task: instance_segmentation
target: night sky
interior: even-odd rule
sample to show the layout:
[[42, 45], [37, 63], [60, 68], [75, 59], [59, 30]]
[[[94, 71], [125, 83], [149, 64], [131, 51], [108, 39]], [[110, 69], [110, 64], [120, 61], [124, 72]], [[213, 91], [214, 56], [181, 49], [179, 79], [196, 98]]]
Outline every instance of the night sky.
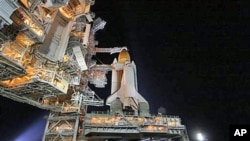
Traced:
[[[187, 127], [190, 139], [194, 138], [195, 133], [200, 132], [204, 133], [208, 141], [225, 141], [229, 140], [229, 124], [250, 124], [250, 105], [249, 101], [250, 95], [250, 50], [249, 46], [250, 30], [250, 10], [248, 5], [242, 1], [221, 1], [209, 0], [205, 1], [197, 0], [177, 0], [173, 1], [167, 0], [153, 0], [149, 1], [137, 0], [97, 0], [92, 9], [96, 16], [108, 21], [105, 29], [97, 32], [96, 38], [99, 42], [99, 47], [127, 46], [131, 55], [137, 66], [138, 83], [139, 91], [148, 101], [150, 105], [150, 110], [152, 114], [156, 114], [159, 107], [162, 106], [166, 108], [167, 114], [180, 116], [183, 122]], [[7, 140], [7, 136], [11, 140], [17, 138], [31, 126], [39, 122], [42, 123], [36, 126], [41, 131], [31, 135], [38, 138], [42, 136], [45, 124], [44, 117], [48, 112], [26, 104], [22, 104], [0, 97], [0, 134], [4, 133], [3, 138]], [[102, 54], [98, 54], [95, 58], [101, 59], [103, 63], [111, 63], [116, 55]], [[105, 98], [110, 94], [110, 78], [106, 89], [99, 89], [95, 91], [100, 97]]]

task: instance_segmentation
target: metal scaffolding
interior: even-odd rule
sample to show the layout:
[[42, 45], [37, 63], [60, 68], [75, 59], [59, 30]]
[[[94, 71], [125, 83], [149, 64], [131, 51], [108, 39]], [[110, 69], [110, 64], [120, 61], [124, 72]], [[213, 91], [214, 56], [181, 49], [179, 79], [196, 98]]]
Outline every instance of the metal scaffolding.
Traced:
[[55, 113], [51, 112], [47, 120], [47, 122], [43, 138], [43, 141], [52, 141], [50, 140], [57, 141], [76, 141], [78, 132], [79, 125], [80, 115], [75, 114], [71, 115]]
[[47, 124], [44, 132], [43, 141], [68, 141], [118, 138], [139, 139], [151, 137], [158, 138], [169, 138], [181, 136], [184, 141], [188, 141], [185, 126], [181, 124], [180, 118], [176, 117], [158, 116], [138, 116], [125, 113], [124, 114], [104, 113], [87, 113], [87, 106], [104, 106], [104, 101], [87, 85], [92, 84], [98, 88], [102, 88], [106, 86], [107, 82], [106, 74], [114, 69], [111, 64], [97, 64], [96, 61], [91, 57], [97, 53], [119, 53], [128, 47], [99, 48], [95, 46], [99, 43], [95, 39], [95, 33], [99, 30], [104, 28], [106, 22], [100, 18], [95, 18], [95, 14], [90, 11], [90, 7], [96, 2], [93, 0], [10, 0], [0, 0], [0, 95], [19, 102], [26, 103], [51, 112], [47, 120]]

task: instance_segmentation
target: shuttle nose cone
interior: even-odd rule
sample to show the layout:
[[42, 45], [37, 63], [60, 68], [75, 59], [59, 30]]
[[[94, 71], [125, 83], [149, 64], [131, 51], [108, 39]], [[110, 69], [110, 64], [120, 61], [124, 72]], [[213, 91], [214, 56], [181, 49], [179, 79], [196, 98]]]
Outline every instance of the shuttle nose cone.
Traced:
[[118, 63], [123, 63], [123, 64], [127, 61], [131, 62], [129, 61], [131, 61], [130, 56], [127, 50], [123, 49], [119, 54], [118, 59]]

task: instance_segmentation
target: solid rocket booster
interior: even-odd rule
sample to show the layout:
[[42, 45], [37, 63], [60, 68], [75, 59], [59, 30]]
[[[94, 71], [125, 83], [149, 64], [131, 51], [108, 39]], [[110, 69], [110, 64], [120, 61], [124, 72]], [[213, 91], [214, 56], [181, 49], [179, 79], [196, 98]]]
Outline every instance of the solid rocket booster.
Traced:
[[111, 107], [112, 102], [118, 99], [120, 99], [124, 110], [127, 106], [131, 108], [135, 111], [139, 111], [143, 109], [149, 110], [148, 107], [148, 103], [138, 92], [137, 85], [136, 66], [134, 62], [133, 61], [131, 62], [130, 56], [127, 50], [122, 50], [119, 55], [118, 58], [118, 62], [115, 58], [112, 65], [113, 67], [112, 74], [112, 78], [111, 95], [107, 98], [106, 105], [110, 105]]

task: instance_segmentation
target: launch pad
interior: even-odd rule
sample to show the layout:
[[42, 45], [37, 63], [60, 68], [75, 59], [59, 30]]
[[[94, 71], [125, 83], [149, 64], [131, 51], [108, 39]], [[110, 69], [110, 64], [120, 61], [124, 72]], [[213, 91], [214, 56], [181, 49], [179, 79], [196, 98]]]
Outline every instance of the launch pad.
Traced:
[[84, 131], [84, 135], [86, 139], [115, 139], [140, 140], [144, 139], [151, 138], [155, 140], [161, 140], [165, 139], [166, 140], [172, 138], [182, 138], [182, 140], [188, 140], [185, 126], [180, 124], [180, 118], [176, 116], [168, 116], [160, 114], [156, 116], [137, 116], [130, 113], [125, 114], [121, 115], [120, 114], [112, 115], [111, 113], [97, 112], [94, 112], [86, 114], [85, 121], [83, 125]]
[[[158, 113], [156, 116], [149, 113], [149, 105], [146, 99], [138, 92], [136, 68], [135, 62], [131, 60], [127, 47], [102, 48], [98, 47], [98, 43], [95, 39], [95, 33], [99, 30], [104, 28], [106, 22], [100, 18], [95, 18], [95, 14], [89, 10], [96, 1], [92, 0], [0, 0], [0, 95], [13, 100], [35, 106], [39, 108], [49, 110], [50, 112], [44, 132], [43, 141], [70, 141], [93, 140], [118, 140], [122, 139], [129, 140], [142, 140], [146, 139], [157, 140], [169, 140], [173, 138], [180, 138], [181, 141], [189, 141], [186, 128], [181, 122], [180, 118], [176, 116], [168, 116], [163, 113]], [[104, 101], [87, 85], [92, 84], [98, 88], [103, 88], [107, 83], [107, 79], [106, 75], [108, 71], [112, 71], [112, 79], [111, 94], [106, 101], [106, 105], [110, 106], [110, 111], [102, 112], [93, 111], [87, 114], [87, 106], [104, 106]], [[97, 61], [92, 58], [97, 53], [119, 53], [118, 59], [114, 59], [113, 64], [96, 64]]]

